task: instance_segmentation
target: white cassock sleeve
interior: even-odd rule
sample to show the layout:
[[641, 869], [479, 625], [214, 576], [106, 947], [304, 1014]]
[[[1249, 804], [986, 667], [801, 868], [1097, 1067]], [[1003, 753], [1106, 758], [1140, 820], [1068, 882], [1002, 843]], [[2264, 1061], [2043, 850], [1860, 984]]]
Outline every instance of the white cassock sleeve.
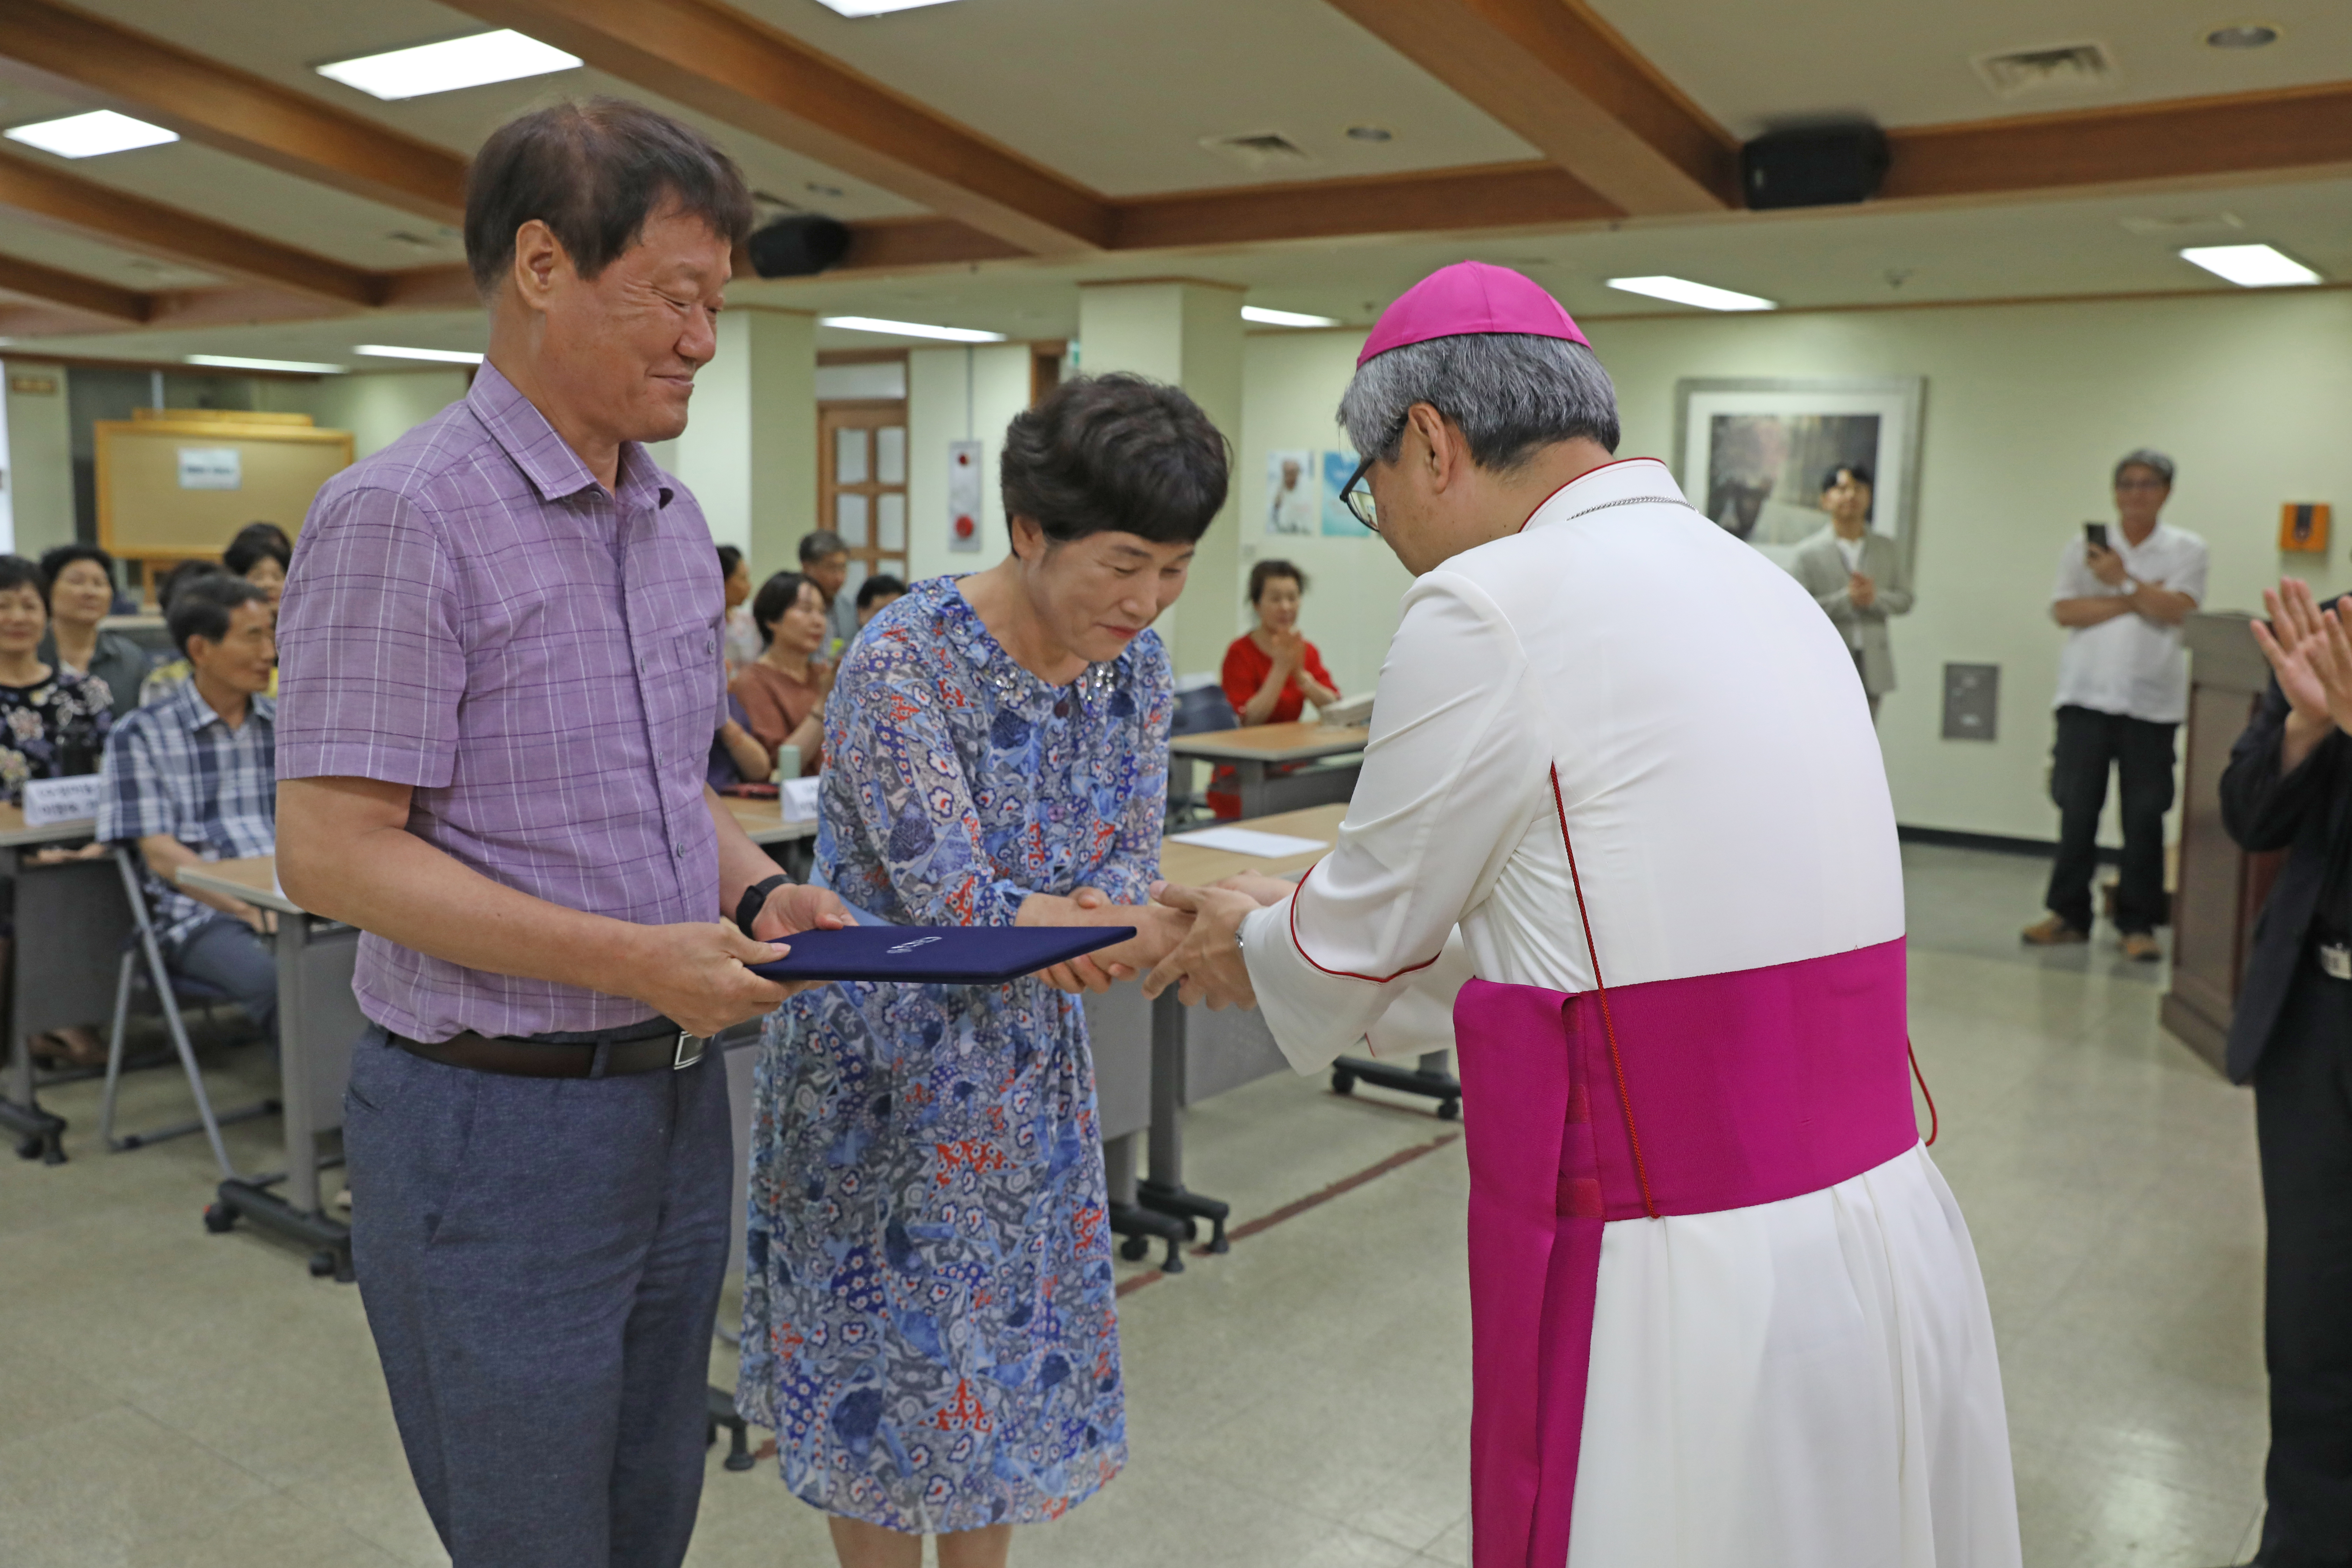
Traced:
[[1538, 796], [1549, 812], [1549, 727], [1517, 637], [1486, 594], [1468, 580], [1439, 570], [1423, 576], [1406, 595], [1402, 622], [1381, 675], [1362, 771], [1334, 848], [1286, 900], [1247, 916], [1240, 933], [1252, 984], [1269, 1029], [1297, 1072], [1312, 1075], [1369, 1034], [1377, 1055], [1397, 1056], [1449, 1045], [1452, 997], [1470, 973], [1454, 925], [1486, 898], [1527, 830]]

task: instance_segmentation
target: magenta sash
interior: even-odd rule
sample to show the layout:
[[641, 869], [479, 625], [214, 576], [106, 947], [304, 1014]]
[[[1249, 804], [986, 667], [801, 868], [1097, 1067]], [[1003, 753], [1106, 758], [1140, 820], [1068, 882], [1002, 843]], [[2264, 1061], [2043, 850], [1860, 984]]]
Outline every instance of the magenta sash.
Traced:
[[1908, 1074], [1903, 940], [1780, 966], [1609, 989], [1618, 1049], [1613, 1061], [1595, 995], [1471, 980], [1458, 994], [1454, 1017], [1471, 1178], [1468, 1236], [1474, 1336], [1473, 1554], [1475, 1568], [1560, 1568], [1566, 1560], [1585, 1400], [1602, 1229], [1606, 1222], [1744, 1208], [1825, 1189], [1885, 1163], [1918, 1142]]

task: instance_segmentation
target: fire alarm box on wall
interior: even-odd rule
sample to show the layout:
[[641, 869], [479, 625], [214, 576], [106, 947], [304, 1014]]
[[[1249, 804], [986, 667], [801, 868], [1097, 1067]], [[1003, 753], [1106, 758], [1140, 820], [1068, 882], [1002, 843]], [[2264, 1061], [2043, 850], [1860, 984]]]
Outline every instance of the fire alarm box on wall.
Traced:
[[950, 441], [949, 450], [948, 521], [948, 550], [956, 552], [979, 552], [982, 548], [983, 443], [978, 440]]
[[2282, 504], [2278, 549], [2283, 552], [2325, 552], [2328, 547], [2331, 509], [2328, 503], [2290, 503]]

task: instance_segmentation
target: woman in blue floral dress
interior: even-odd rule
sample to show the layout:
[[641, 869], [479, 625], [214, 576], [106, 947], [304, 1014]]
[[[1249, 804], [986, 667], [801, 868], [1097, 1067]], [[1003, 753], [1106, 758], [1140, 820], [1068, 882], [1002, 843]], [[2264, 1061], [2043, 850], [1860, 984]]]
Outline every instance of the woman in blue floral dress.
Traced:
[[1138, 938], [1074, 964], [997, 988], [841, 983], [801, 995], [768, 1021], [758, 1072], [740, 1406], [775, 1433], [784, 1483], [830, 1515], [837, 1552], [849, 1568], [919, 1563], [922, 1534], [937, 1534], [947, 1568], [1003, 1563], [1013, 1524], [1058, 1517], [1117, 1474], [1126, 1453], [1110, 1247], [1093, 1070], [1077, 990], [1154, 961], [1181, 936], [1183, 922], [1149, 902], [1164, 809], [1172, 679], [1152, 622], [1180, 595], [1193, 547], [1225, 497], [1224, 440], [1183, 393], [1136, 378], [1113, 375], [1068, 383], [1007, 430], [1002, 472], [1013, 553], [989, 572], [922, 583], [873, 621], [844, 663], [829, 701], [817, 867], [845, 900], [896, 924], [1134, 924]]

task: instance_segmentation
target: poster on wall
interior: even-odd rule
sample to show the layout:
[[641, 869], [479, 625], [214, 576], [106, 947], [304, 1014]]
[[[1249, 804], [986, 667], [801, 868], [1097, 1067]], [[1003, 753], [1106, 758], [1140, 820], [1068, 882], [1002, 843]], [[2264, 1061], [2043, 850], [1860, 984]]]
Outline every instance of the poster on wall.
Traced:
[[1265, 531], [1270, 537], [1312, 535], [1317, 531], [1318, 490], [1315, 471], [1315, 454], [1308, 450], [1280, 450], [1268, 455]]
[[1675, 448], [1678, 479], [1685, 496], [1712, 521], [1785, 567], [1803, 541], [1829, 524], [1821, 496], [1823, 479], [1840, 468], [1866, 467], [1873, 478], [1869, 527], [1896, 541], [1907, 579], [1913, 566], [1925, 377], [1685, 379], [1676, 382], [1677, 430]]
[[1355, 452], [1343, 450], [1321, 452], [1320, 531], [1324, 537], [1360, 539], [1371, 538], [1370, 532], [1354, 517], [1342, 498], [1342, 490], [1360, 461]]

